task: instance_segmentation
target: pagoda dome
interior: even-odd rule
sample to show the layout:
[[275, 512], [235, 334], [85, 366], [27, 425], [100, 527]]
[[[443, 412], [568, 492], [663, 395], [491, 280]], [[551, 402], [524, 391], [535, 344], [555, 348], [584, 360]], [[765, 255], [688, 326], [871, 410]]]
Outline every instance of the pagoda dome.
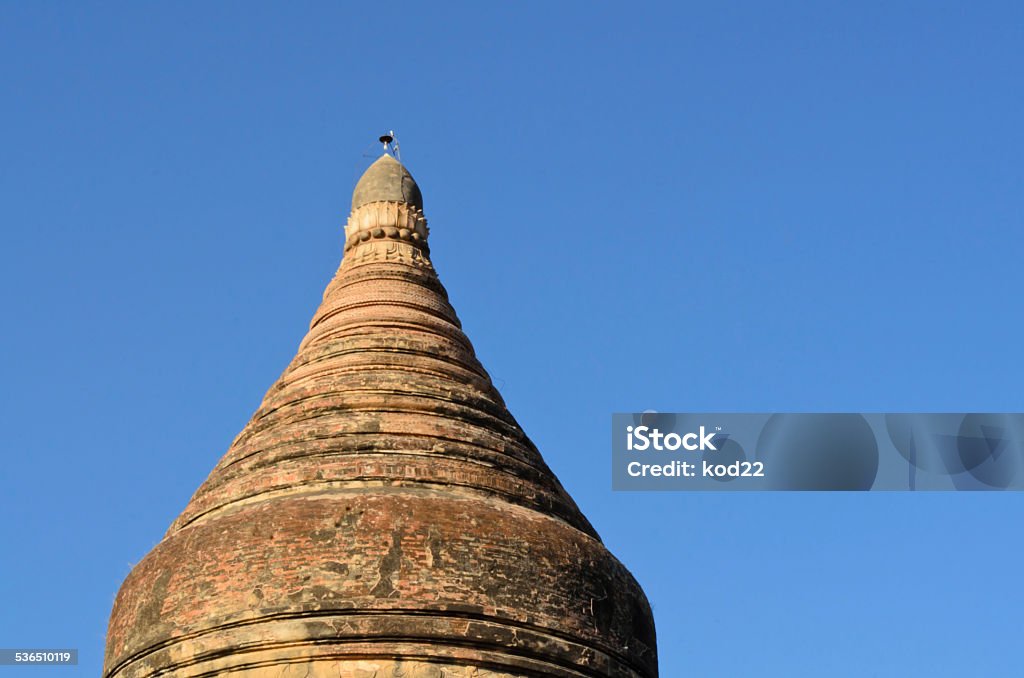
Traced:
[[657, 678], [655, 628], [647, 599], [633, 576], [609, 551], [508, 409], [477, 357], [430, 259], [421, 195], [409, 172], [387, 155], [374, 162], [356, 186], [342, 261], [291, 363], [267, 392], [260, 406], [158, 544], [132, 569], [117, 594], [107, 632], [104, 677], [360, 678]]
[[368, 203], [381, 201], [408, 203], [422, 210], [423, 202], [421, 191], [412, 176], [404, 166], [389, 154], [385, 153], [366, 170], [355, 187], [352, 198], [352, 209], [354, 210]]

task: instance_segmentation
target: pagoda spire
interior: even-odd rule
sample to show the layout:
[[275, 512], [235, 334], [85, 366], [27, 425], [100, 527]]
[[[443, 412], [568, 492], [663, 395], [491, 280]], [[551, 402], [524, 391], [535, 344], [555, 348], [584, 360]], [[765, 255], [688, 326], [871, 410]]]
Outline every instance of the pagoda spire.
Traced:
[[345, 232], [345, 253], [294, 359], [268, 391], [259, 408], [161, 541], [129, 574], [115, 602], [107, 639], [105, 677], [180, 676], [306, 676], [512, 678], [531, 676], [651, 678], [657, 675], [654, 629], [648, 602], [632, 576], [608, 551], [509, 411], [477, 358], [431, 262], [422, 193], [407, 169], [387, 152], [369, 167], [355, 188]]

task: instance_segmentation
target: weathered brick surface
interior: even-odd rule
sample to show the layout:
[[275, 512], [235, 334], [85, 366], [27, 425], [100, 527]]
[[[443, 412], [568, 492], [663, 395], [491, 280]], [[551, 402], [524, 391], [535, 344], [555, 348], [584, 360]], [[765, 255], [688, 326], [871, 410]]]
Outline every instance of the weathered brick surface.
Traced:
[[105, 674], [112, 677], [236, 675], [384, 676], [537, 676], [650, 678], [657, 675], [654, 628], [648, 603], [632, 576], [606, 549], [509, 412], [475, 356], [429, 260], [421, 205], [368, 202], [365, 189], [348, 226], [346, 254], [295, 358], [267, 394], [261, 406], [160, 543], [130, 574], [117, 597], [108, 632]]

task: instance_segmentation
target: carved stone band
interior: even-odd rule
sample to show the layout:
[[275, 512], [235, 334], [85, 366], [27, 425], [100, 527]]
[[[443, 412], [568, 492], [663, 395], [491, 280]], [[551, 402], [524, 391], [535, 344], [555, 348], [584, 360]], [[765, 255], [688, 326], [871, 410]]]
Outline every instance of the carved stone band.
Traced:
[[400, 202], [380, 201], [366, 204], [354, 210], [350, 215], [345, 228], [346, 241], [345, 250], [349, 250], [361, 242], [386, 238], [407, 241], [427, 250], [426, 242], [429, 232], [426, 219], [420, 209], [408, 203]]

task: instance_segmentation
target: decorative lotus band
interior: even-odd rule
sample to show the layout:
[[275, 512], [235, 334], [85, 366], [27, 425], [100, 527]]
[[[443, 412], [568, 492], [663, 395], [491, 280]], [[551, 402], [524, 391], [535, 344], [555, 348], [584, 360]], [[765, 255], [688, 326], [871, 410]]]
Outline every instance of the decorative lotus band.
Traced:
[[365, 204], [352, 211], [345, 227], [346, 245], [346, 253], [360, 243], [365, 243], [373, 239], [388, 239], [405, 241], [429, 253], [427, 242], [429, 231], [426, 219], [421, 209], [407, 202], [385, 201], [378, 201]]

